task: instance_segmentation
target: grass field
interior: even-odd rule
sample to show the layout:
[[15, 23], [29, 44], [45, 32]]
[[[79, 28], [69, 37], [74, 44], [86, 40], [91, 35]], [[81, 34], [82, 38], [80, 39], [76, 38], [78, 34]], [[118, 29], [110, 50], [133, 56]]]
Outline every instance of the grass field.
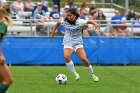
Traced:
[[[82, 66], [76, 66], [77, 71], [80, 75], [80, 79], [79, 81], [75, 81], [73, 75], [71, 74], [66, 66], [11, 66], [10, 68], [13, 74], [14, 78], [14, 82], [10, 88], [9, 87], [8, 93], [139, 93], [140, 89], [140, 66], [95, 66], [94, 69], [96, 74], [100, 79], [100, 81], [98, 82], [94, 82], [88, 74], [87, 70]], [[65, 85], [60, 85], [56, 84], [55, 79], [56, 75], [60, 73], [63, 73], [67, 75], [68, 79], [68, 83]]]

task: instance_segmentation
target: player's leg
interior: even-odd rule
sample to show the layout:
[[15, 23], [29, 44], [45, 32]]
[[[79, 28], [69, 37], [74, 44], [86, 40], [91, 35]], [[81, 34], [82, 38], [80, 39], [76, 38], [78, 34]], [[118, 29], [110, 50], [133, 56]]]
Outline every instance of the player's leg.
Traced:
[[66, 64], [71, 72], [74, 74], [76, 80], [79, 80], [79, 74], [76, 72], [73, 61], [70, 59], [72, 58], [70, 58], [74, 51], [72, 50], [74, 49], [64, 47], [64, 57], [66, 61]]
[[0, 93], [5, 93], [9, 86], [12, 84], [13, 78], [9, 69], [6, 63], [4, 62], [5, 63], [1, 63], [0, 66], [0, 82], [1, 80], [0, 85]]
[[99, 81], [98, 77], [94, 75], [96, 74], [93, 73], [93, 69], [86, 56], [86, 54], [84, 50], [84, 48], [80, 47], [82, 48], [77, 48], [76, 53], [82, 61], [84, 64], [89, 73], [94, 80], [95, 81]]
[[2, 78], [0, 74], [0, 85], [2, 82]]

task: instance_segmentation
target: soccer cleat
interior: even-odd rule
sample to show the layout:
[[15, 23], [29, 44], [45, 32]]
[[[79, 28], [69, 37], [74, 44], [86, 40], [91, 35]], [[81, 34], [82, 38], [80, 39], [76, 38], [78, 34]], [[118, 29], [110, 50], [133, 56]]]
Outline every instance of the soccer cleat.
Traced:
[[99, 78], [95, 75], [93, 73], [92, 77], [95, 82], [98, 82], [99, 80]]
[[76, 73], [78, 72], [74, 73], [75, 79], [77, 82], [79, 79], [80, 78], [78, 73]]

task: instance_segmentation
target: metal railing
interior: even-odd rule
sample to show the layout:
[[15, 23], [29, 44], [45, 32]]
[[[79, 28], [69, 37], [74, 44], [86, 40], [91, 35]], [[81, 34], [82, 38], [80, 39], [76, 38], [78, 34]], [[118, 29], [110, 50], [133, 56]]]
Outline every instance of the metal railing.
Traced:
[[[19, 36], [37, 36], [39, 35], [36, 33], [40, 31], [37, 31], [37, 25], [38, 27], [37, 22], [39, 20], [35, 19], [13, 19], [13, 25], [12, 27], [8, 27], [8, 35]], [[117, 26], [127, 26], [133, 35], [131, 36], [134, 36], [134, 34], [140, 34], [140, 21], [136, 20], [129, 20], [123, 21], [126, 23], [124, 24], [111, 24], [111, 22], [121, 22], [122, 20], [117, 21], [119, 20], [114, 21], [116, 20], [93, 20], [96, 21], [101, 26], [99, 30], [99, 31], [104, 32], [104, 30], [108, 25]], [[42, 31], [44, 32], [44, 36], [49, 36], [49, 35], [53, 28], [56, 23], [55, 21], [51, 22], [44, 20], [44, 25], [42, 26], [46, 28]], [[102, 24], [102, 22], [106, 22], [106, 24]], [[135, 26], [138, 26], [136, 29]], [[26, 33], [27, 34], [22, 34], [22, 33]], [[137, 24], [134, 23], [139, 23]]]

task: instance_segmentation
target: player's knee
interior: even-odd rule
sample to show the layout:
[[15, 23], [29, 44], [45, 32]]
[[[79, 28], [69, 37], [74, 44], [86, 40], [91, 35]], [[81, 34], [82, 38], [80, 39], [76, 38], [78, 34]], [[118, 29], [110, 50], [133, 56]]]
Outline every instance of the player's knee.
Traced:
[[12, 78], [10, 79], [9, 79], [8, 83], [10, 86], [13, 82], [13, 78]]
[[7, 85], [11, 85], [13, 82], [13, 77], [11, 77], [9, 78], [4, 80], [4, 81]]
[[0, 65], [5, 65], [6, 64], [6, 60], [0, 60]]
[[67, 60], [70, 60], [70, 56], [66, 55], [63, 57]]
[[12, 84], [14, 80], [12, 76], [9, 83]]

